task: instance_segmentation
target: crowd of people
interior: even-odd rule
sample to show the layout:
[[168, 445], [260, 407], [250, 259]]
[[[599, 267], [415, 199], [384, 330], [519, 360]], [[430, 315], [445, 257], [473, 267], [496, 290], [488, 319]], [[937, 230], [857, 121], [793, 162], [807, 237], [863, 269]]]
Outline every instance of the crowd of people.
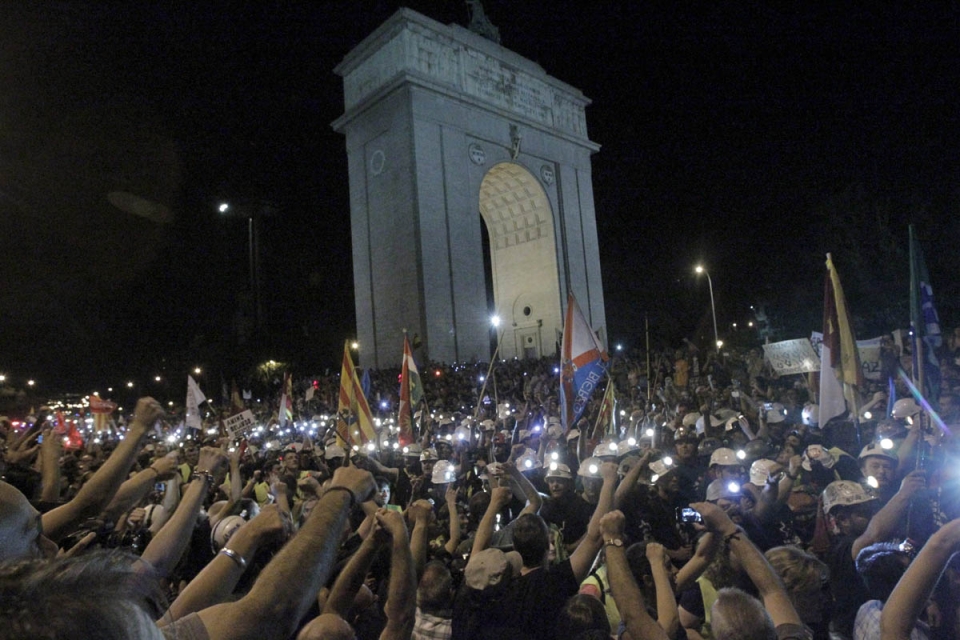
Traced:
[[151, 397], [141, 398], [121, 433], [96, 437], [68, 450], [45, 409], [19, 424], [0, 417], [3, 480], [0, 484], [0, 638], [444, 638], [629, 639], [960, 638], [960, 456], [955, 430], [960, 420], [960, 371], [952, 353], [942, 353], [939, 395], [918, 401], [902, 381], [892, 388], [882, 379], [863, 389], [858, 411], [820, 425], [815, 391], [807, 374], [777, 377], [757, 350], [705, 354], [688, 342], [680, 349], [640, 358], [614, 357], [607, 371], [619, 402], [604, 413], [599, 389], [575, 425], [561, 421], [559, 362], [551, 359], [423, 366], [424, 397], [408, 435], [398, 432], [398, 371], [371, 372], [370, 403], [378, 414], [376, 439], [369, 443], [345, 441], [336, 434], [336, 377], [305, 378], [296, 385], [294, 418], [282, 428], [275, 419], [278, 397], [255, 405], [264, 426], [231, 441], [213, 419], [200, 430], [163, 430], [164, 407]]

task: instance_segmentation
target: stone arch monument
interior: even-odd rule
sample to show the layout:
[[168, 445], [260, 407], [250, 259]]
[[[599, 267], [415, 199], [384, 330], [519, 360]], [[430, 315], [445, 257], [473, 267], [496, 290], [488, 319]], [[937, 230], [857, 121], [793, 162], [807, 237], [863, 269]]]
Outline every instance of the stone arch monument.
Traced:
[[[345, 112], [332, 126], [345, 135], [348, 159], [356, 314], [361, 363], [374, 368], [400, 366], [403, 328], [422, 339], [424, 359], [447, 362], [490, 359], [492, 342], [500, 339], [500, 358], [555, 355], [567, 294], [573, 292], [589, 322], [605, 342], [606, 330], [590, 160], [599, 147], [587, 138], [585, 108], [590, 102], [580, 91], [547, 75], [540, 66], [458, 25], [443, 25], [409, 9], [401, 9], [349, 53], [335, 70], [344, 80]], [[501, 335], [495, 335], [489, 320], [494, 313], [502, 317]], [[484, 225], [489, 242], [489, 271], [484, 270]], [[493, 291], [493, 308], [488, 304], [487, 287]]]

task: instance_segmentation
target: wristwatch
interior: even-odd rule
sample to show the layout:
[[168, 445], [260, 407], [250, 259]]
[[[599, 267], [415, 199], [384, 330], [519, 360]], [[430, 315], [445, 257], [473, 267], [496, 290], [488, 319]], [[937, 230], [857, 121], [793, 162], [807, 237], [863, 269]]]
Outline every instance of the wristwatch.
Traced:
[[623, 543], [622, 539], [618, 538], [606, 540], [604, 542], [604, 546], [611, 546], [622, 547]]

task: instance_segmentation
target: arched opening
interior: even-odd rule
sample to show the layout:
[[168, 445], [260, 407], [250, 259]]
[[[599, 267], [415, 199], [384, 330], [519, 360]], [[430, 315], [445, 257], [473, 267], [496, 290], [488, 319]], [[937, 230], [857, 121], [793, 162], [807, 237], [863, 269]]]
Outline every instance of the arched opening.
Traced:
[[500, 358], [535, 358], [556, 353], [556, 336], [561, 327], [561, 301], [553, 215], [548, 198], [538, 180], [521, 165], [510, 162], [495, 164], [486, 174], [480, 186], [479, 207], [489, 238], [489, 254], [488, 291], [492, 288], [494, 308], [490, 310], [501, 317], [503, 333], [500, 346]]

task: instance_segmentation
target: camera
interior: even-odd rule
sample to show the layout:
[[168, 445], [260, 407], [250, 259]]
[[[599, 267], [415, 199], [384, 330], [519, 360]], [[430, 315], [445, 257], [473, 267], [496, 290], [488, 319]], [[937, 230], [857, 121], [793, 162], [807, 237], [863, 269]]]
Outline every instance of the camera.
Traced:
[[677, 522], [687, 524], [696, 523], [702, 523], [703, 521], [701, 514], [693, 508], [687, 507], [680, 508], [677, 508]]

